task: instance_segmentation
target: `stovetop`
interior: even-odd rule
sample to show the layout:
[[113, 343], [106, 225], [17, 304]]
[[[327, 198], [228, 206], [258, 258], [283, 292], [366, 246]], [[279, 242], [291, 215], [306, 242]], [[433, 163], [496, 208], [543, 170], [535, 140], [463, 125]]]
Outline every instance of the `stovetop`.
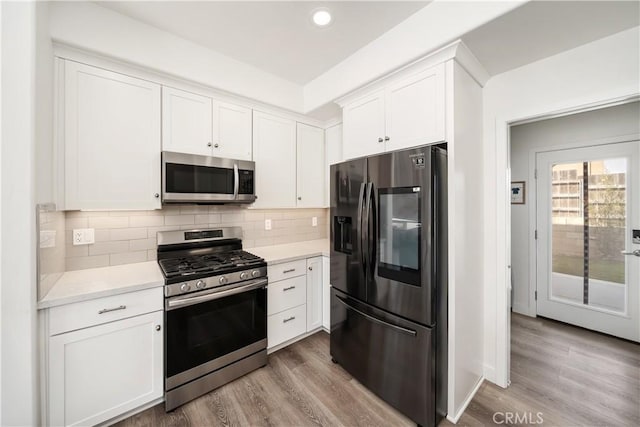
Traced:
[[200, 255], [192, 255], [176, 258], [167, 258], [159, 260], [158, 262], [166, 278], [169, 279], [180, 277], [187, 279], [197, 276], [203, 277], [207, 275], [216, 275], [241, 269], [247, 269], [266, 265], [263, 259], [257, 256], [243, 250], [234, 250], [232, 251]]

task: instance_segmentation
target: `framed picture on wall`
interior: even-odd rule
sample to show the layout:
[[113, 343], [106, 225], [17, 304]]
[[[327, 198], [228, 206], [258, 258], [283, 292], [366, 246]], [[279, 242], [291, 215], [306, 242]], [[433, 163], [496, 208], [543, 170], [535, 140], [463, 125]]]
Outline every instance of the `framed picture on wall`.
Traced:
[[525, 204], [525, 194], [526, 190], [524, 181], [511, 181], [511, 204]]

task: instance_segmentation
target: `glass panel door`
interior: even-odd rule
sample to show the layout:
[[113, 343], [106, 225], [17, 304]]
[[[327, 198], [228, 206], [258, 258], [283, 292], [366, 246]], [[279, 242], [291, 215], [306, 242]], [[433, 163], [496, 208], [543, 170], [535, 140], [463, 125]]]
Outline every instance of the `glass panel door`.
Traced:
[[538, 153], [535, 160], [538, 174], [535, 205], [538, 239], [536, 243], [536, 280], [537, 292], [536, 311], [539, 315], [636, 341], [640, 340], [640, 243], [634, 242], [633, 235], [640, 230], [640, 141], [628, 142]]

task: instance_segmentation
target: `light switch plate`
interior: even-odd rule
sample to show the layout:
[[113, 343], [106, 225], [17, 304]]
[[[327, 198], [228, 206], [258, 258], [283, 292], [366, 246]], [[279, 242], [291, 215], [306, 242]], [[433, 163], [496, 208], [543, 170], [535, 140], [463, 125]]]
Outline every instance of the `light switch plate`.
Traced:
[[92, 228], [85, 229], [73, 229], [73, 245], [82, 245], [91, 244], [95, 243], [95, 230]]
[[271, 219], [265, 219], [265, 230], [271, 230], [272, 228], [272, 224]]
[[317, 227], [318, 223], [318, 221], [317, 217], [313, 216], [315, 217], [312, 217], [312, 225], [313, 227]]

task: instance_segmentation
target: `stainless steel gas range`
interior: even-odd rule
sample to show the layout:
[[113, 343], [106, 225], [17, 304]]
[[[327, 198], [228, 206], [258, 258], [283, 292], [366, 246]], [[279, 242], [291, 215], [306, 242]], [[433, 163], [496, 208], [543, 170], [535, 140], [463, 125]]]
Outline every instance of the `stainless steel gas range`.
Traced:
[[242, 250], [242, 231], [240, 226], [214, 229], [158, 232], [158, 262], [165, 277], [165, 407], [168, 411], [266, 364], [267, 360], [267, 328], [266, 324], [267, 282], [267, 263], [261, 258]]

